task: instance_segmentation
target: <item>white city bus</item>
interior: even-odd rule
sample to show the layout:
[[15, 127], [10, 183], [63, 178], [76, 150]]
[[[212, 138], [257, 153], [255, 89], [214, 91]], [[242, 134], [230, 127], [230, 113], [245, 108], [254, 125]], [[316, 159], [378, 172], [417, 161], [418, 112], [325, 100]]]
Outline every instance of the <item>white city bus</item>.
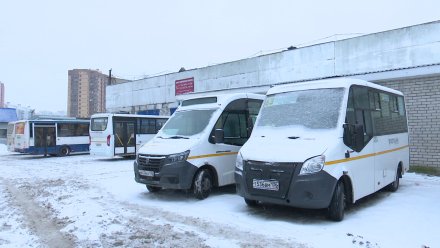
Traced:
[[14, 152], [15, 146], [15, 123], [17, 122], [9, 122], [7, 128], [7, 150], [10, 152]]
[[238, 153], [235, 176], [237, 191], [245, 200], [247, 204], [253, 206], [260, 202], [272, 203], [304, 208], [327, 208], [329, 218], [338, 221], [343, 219], [345, 206], [385, 187], [392, 191], [396, 191], [399, 185], [399, 180], [409, 168], [408, 130], [404, 98], [401, 92], [361, 80], [341, 78], [337, 79], [282, 85], [271, 88], [267, 93], [267, 97], [262, 107], [251, 137]]
[[149, 142], [139, 149], [136, 161], [134, 163], [135, 181], [146, 185], [149, 192], [154, 192], [163, 188], [188, 190], [192, 189], [195, 197], [201, 200], [209, 196], [212, 187], [234, 184], [234, 172], [236, 156], [239, 149], [247, 140], [251, 133], [253, 125], [264, 98], [263, 95], [240, 93], [204, 97], [184, 100], [159, 133]]
[[122, 156], [120, 157], [134, 156], [139, 147], [154, 137], [154, 136], [168, 119], [168, 116], [144, 115], [124, 114], [102, 113], [92, 115], [90, 129], [90, 154], [98, 156], [109, 157]]
[[65, 156], [75, 152], [89, 152], [89, 120], [67, 119], [58, 119], [56, 120], [23, 120], [15, 122], [14, 135], [14, 151], [17, 152], [37, 155], [37, 154]]

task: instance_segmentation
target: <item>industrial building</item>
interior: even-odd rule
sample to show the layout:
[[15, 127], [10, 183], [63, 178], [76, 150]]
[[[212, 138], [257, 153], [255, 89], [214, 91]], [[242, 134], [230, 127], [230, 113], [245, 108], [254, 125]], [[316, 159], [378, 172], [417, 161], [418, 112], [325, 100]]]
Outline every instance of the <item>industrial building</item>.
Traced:
[[402, 91], [406, 96], [406, 100], [409, 124], [411, 165], [416, 165], [440, 167], [440, 25], [440, 21], [417, 25], [335, 41], [303, 47], [291, 47], [281, 52], [190, 70], [181, 70], [177, 72], [116, 85], [107, 86], [106, 92], [106, 112], [126, 111], [132, 113], [171, 114], [178, 105], [178, 101], [189, 94], [195, 96], [210, 93], [242, 92], [265, 93], [271, 85], [337, 77], [349, 77], [362, 79]]

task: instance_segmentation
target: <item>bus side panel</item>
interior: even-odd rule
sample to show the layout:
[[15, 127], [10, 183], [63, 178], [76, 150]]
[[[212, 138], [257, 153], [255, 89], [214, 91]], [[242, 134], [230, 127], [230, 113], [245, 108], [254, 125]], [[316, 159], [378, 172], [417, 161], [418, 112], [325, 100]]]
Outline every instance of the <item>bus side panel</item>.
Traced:
[[71, 152], [84, 152], [89, 151], [89, 137], [87, 136], [78, 136], [74, 137], [57, 137], [56, 144], [57, 148], [57, 152], [61, 147], [65, 146], [68, 146], [71, 150]]
[[[346, 171], [351, 180], [353, 189], [353, 199], [354, 201], [372, 193], [375, 192], [374, 181], [375, 174], [374, 169], [374, 164], [375, 160], [374, 155], [374, 145], [371, 139], [366, 146], [359, 152], [354, 151], [345, 145], [341, 138], [338, 142], [339, 144], [335, 145], [335, 150], [326, 154], [326, 159], [330, 164], [333, 161], [339, 161], [339, 162], [325, 166], [325, 170], [338, 180]], [[347, 151], [349, 151], [349, 159], [344, 158]]]
[[393, 182], [394, 181], [397, 169], [399, 163], [402, 162], [404, 166], [408, 166], [409, 161], [408, 134], [406, 133], [402, 133], [400, 134], [394, 134], [379, 136], [373, 138], [375, 146], [375, 189], [378, 190]]

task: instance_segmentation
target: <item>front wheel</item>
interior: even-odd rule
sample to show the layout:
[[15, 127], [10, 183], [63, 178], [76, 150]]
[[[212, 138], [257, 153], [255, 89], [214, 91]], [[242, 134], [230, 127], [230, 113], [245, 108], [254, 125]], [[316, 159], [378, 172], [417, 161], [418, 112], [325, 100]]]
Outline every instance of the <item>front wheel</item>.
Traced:
[[244, 198], [245, 202], [247, 205], [247, 206], [252, 207], [256, 207], [258, 205], [258, 201], [254, 200], [249, 200], [251, 199]]
[[157, 192], [161, 190], [161, 187], [153, 186], [146, 185], [146, 189], [147, 188], [149, 192], [153, 193]]
[[344, 183], [340, 180], [337, 184], [332, 198], [330, 204], [328, 208], [328, 215], [329, 219], [336, 221], [340, 221], [344, 218], [345, 200], [345, 196]]
[[203, 170], [198, 171], [195, 177], [193, 185], [193, 190], [194, 196], [198, 199], [204, 199], [208, 197], [211, 191], [213, 183], [212, 182], [212, 177], [210, 171], [206, 169], [201, 169]]

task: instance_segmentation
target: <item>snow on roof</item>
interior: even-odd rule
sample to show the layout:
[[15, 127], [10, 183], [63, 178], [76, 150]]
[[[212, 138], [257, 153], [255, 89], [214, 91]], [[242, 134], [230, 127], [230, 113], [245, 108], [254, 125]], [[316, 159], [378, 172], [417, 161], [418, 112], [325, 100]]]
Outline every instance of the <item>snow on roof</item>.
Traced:
[[8, 122], [17, 121], [17, 118], [16, 109], [12, 108], [0, 108], [0, 122]]
[[348, 88], [352, 85], [361, 85], [370, 87], [389, 92], [400, 95], [404, 95], [399, 91], [389, 88], [363, 80], [354, 78], [347, 78], [343, 77], [341, 78], [324, 79], [320, 80], [303, 82], [297, 83], [291, 83], [287, 84], [277, 85], [270, 89], [266, 94], [269, 95], [286, 92], [293, 91], [313, 89], [326, 88], [335, 88], [339, 87]]

